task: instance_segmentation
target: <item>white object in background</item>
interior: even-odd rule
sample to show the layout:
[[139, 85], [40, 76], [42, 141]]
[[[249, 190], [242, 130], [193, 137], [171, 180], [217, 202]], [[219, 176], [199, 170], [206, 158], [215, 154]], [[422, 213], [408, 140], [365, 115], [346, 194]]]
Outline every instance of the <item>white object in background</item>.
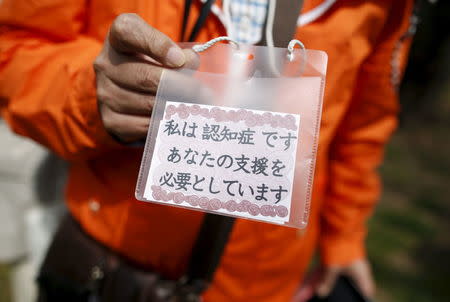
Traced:
[[30, 140], [13, 134], [4, 122], [0, 119], [0, 139], [4, 147], [0, 149], [0, 262], [7, 263], [15, 263], [12, 268], [11, 277], [12, 293], [14, 302], [35, 302], [37, 293], [35, 281], [37, 271], [46, 251], [54, 231], [62, 214], [65, 210], [62, 192], [66, 177], [66, 163], [52, 155], [44, 148]]
[[9, 204], [2, 190], [0, 192], [0, 220], [1, 224], [0, 233], [0, 262], [11, 262], [23, 256], [25, 252], [24, 229], [22, 221], [23, 211], [19, 206]]
[[25, 260], [14, 266], [11, 276], [12, 292], [12, 302], [35, 302], [37, 299], [37, 287], [35, 281], [36, 274], [37, 268], [31, 261]]
[[34, 176], [42, 161], [48, 153], [45, 149], [28, 139], [25, 139], [14, 134], [10, 131], [4, 122], [0, 119], [0, 138], [3, 148], [0, 148], [0, 262], [12, 262], [17, 260], [26, 254], [24, 238], [23, 214], [33, 204], [37, 202], [37, 197], [34, 191]]
[[24, 218], [25, 222], [25, 237], [26, 247], [29, 253], [27, 258], [16, 266], [14, 268], [12, 275], [12, 290], [14, 302], [31, 302], [36, 301], [37, 295], [37, 287], [35, 282], [39, 268], [48, 248], [54, 233], [58, 225], [59, 221], [66, 209], [63, 203], [54, 203], [48, 206], [37, 205], [27, 211]]

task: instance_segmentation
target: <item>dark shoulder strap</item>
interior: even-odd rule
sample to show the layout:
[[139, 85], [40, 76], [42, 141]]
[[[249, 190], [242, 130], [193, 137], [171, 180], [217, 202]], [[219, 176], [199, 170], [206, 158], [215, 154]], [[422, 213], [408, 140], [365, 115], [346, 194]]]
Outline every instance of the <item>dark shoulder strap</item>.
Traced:
[[[196, 38], [200, 30], [207, 18], [211, 10], [212, 5], [214, 4], [215, 0], [207, 0], [203, 5], [200, 11], [199, 17], [196, 21], [192, 30], [187, 40], [189, 42], [193, 42]], [[181, 35], [181, 41], [185, 41], [187, 26], [188, 21], [190, 13], [190, 9], [192, 4], [192, 0], [185, 0], [184, 12], [183, 19]]]
[[[274, 24], [273, 25], [273, 38], [275, 47], [287, 47], [288, 43], [294, 37], [297, 26], [297, 20], [303, 5], [303, 0], [277, 0], [276, 3]], [[264, 25], [263, 38], [258, 45], [267, 45], [267, 42], [265, 38], [265, 28], [268, 22]]]
[[303, 4], [303, 0], [277, 0], [276, 3], [275, 18], [274, 22], [273, 31], [274, 46], [279, 47], [287, 47], [288, 43], [294, 37], [297, 27], [297, 21]]
[[188, 20], [189, 19], [191, 4], [192, 6], [192, 0], [185, 0], [184, 11], [182, 25], [180, 36], [180, 41], [184, 41], [186, 33], [186, 29]]
[[199, 232], [195, 243], [187, 270], [185, 282], [197, 288], [199, 292], [203, 291], [209, 285], [218, 266], [222, 255], [233, 227], [235, 219], [227, 216], [217, 215], [207, 213], [204, 217], [202, 225]]

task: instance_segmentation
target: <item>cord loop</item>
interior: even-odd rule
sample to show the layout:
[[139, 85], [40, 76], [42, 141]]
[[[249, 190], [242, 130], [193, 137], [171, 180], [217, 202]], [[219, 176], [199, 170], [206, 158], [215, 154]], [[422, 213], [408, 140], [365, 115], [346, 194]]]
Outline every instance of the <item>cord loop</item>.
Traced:
[[192, 48], [196, 53], [202, 52], [213, 46], [215, 44], [222, 41], [227, 41], [235, 45], [237, 49], [239, 49], [239, 45], [238, 42], [227, 36], [222, 36], [213, 39], [203, 44], [198, 44], [193, 46]]
[[[294, 56], [295, 46], [298, 45], [302, 51], [303, 62], [302, 63], [301, 72], [302, 74], [306, 66], [307, 58], [307, 52], [305, 47], [303, 43], [296, 39], [292, 39], [289, 43], [287, 47], [287, 57], [289, 61], [294, 61]], [[233, 44], [239, 51], [239, 43], [233, 39], [227, 36], [223, 36], [212, 39], [204, 44], [197, 44], [192, 47], [193, 50], [198, 53], [206, 50], [213, 46], [217, 43], [223, 41], [227, 41]], [[273, 62], [273, 53], [270, 57], [273, 70], [275, 68]], [[269, 47], [269, 53], [272, 53], [273, 47]], [[275, 73], [279, 74], [278, 72]]]

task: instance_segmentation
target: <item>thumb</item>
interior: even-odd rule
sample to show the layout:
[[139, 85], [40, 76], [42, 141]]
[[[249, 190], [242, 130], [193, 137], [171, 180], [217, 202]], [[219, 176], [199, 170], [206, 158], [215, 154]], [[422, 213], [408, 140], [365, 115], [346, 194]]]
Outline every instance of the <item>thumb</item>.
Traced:
[[317, 284], [319, 281], [321, 277], [321, 270], [317, 268], [314, 271], [310, 273], [303, 283], [300, 288], [295, 294], [292, 299], [291, 302], [304, 302], [308, 301], [314, 296], [316, 289]]
[[336, 267], [325, 267], [327, 268], [323, 268], [323, 271], [321, 275], [321, 279], [319, 281], [317, 285], [316, 294], [321, 298], [323, 298], [328, 297], [335, 285], [337, 279], [342, 270], [340, 268]]
[[191, 69], [195, 69], [194, 70], [198, 68], [200, 64], [200, 59], [198, 54], [191, 49], [184, 49], [182, 50], [184, 54], [186, 59], [186, 63], [183, 67]]
[[371, 270], [369, 262], [365, 260], [360, 260], [355, 262], [351, 265], [345, 270], [346, 275], [350, 277], [354, 281], [356, 286], [362, 293], [362, 294], [368, 298], [373, 298], [375, 294], [375, 284]]

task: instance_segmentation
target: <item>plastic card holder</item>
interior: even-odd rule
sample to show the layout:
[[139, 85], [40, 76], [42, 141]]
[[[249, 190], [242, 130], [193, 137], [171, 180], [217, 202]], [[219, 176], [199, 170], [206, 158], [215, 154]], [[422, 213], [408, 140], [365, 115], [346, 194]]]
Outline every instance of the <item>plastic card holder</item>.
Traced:
[[[144, 201], [300, 228], [305, 228], [308, 218], [318, 140], [327, 62], [327, 57], [324, 51], [295, 49], [293, 53], [284, 48], [272, 48], [248, 45], [239, 46], [219, 44], [199, 54], [199, 63], [196, 68], [164, 71], [160, 81], [136, 189], [136, 199]], [[193, 47], [191, 43], [184, 43], [182, 47]]]

